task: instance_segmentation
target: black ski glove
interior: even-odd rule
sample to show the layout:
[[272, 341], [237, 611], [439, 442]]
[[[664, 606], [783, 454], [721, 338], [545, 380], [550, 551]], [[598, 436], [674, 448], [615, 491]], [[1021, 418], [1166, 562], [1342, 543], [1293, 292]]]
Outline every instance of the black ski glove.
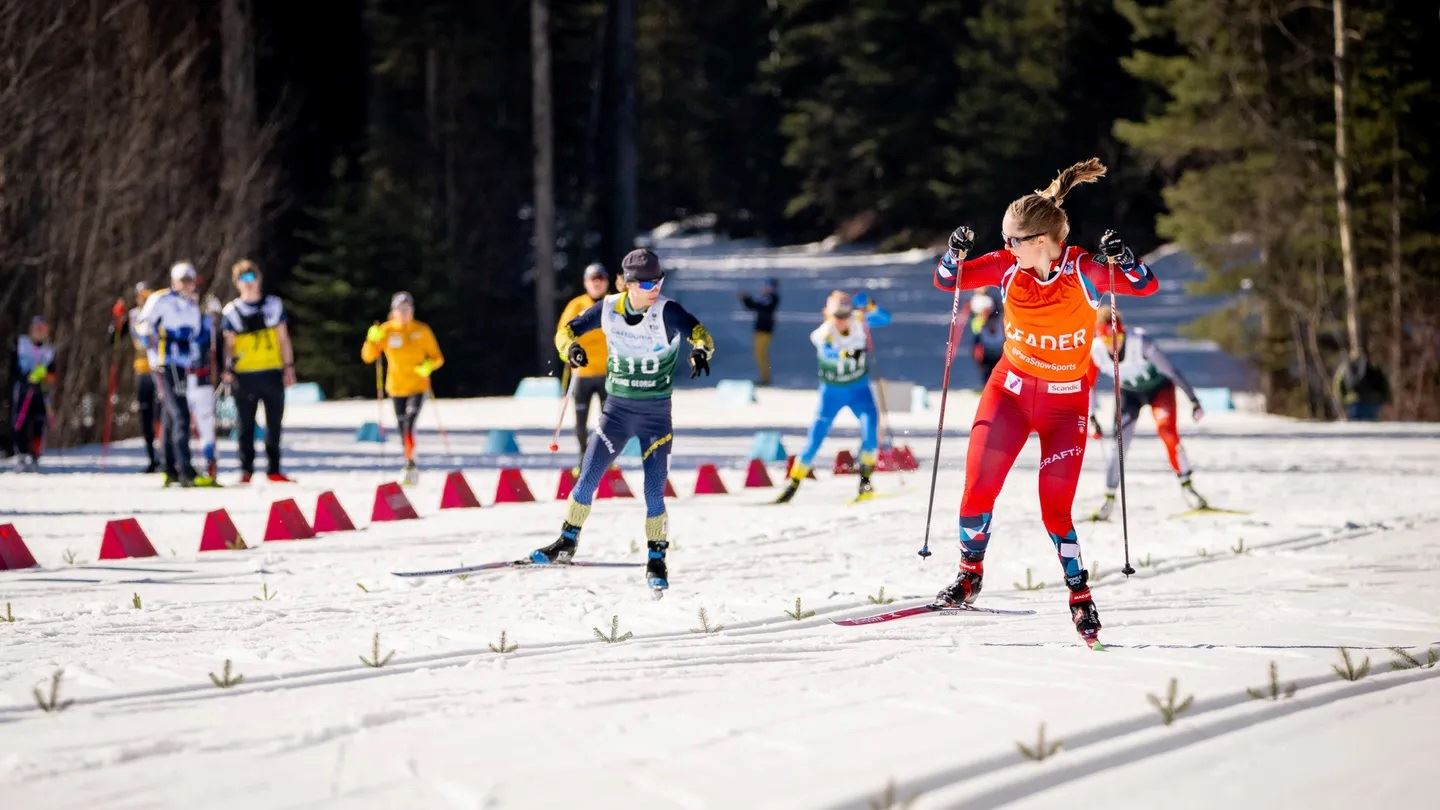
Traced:
[[708, 359], [708, 354], [703, 348], [696, 348], [692, 350], [690, 358], [692, 369], [690, 376], [693, 379], [703, 374], [709, 377], [710, 371]]
[[1113, 262], [1126, 271], [1134, 267], [1135, 262], [1133, 254], [1129, 247], [1125, 245], [1123, 239], [1113, 230], [1106, 230], [1101, 238], [1099, 245], [1101, 251], [1108, 261]]
[[948, 240], [949, 247], [946, 257], [955, 262], [971, 251], [974, 245], [974, 231], [968, 226], [962, 225], [953, 231]]
[[568, 364], [573, 368], [583, 368], [589, 364], [588, 356], [583, 347], [577, 342], [570, 344], [568, 352]]

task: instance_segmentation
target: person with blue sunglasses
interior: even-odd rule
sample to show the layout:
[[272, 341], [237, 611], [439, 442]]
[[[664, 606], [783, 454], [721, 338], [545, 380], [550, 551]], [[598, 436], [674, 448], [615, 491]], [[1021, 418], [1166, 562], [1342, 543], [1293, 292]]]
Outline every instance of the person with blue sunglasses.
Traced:
[[646, 512], [645, 533], [648, 547], [647, 582], [657, 600], [669, 586], [666, 560], [668, 523], [664, 495], [672, 443], [672, 394], [682, 338], [690, 343], [691, 378], [710, 373], [709, 362], [715, 351], [713, 338], [695, 316], [660, 292], [666, 277], [658, 257], [650, 250], [636, 249], [625, 256], [621, 265], [626, 285], [624, 292], [607, 296], [561, 327], [555, 338], [559, 355], [575, 369], [585, 368], [590, 361], [579, 337], [598, 329], [604, 333], [607, 348], [606, 398], [597, 428], [585, 452], [579, 478], [570, 495], [559, 539], [531, 553], [530, 561], [535, 564], [568, 563], [576, 552], [579, 534], [591, 510], [593, 498], [603, 476], [632, 436], [638, 439], [642, 451]]

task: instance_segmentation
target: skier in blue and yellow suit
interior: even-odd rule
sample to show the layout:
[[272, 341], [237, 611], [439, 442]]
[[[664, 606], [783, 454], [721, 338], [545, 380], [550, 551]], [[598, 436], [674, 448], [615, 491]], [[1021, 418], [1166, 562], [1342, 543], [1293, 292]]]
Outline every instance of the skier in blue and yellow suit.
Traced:
[[707, 374], [715, 343], [702, 324], [679, 304], [661, 295], [664, 273], [656, 254], [640, 248], [626, 255], [621, 264], [627, 287], [623, 293], [607, 296], [558, 329], [555, 343], [561, 357], [576, 369], [588, 366], [589, 359], [579, 337], [600, 328], [604, 333], [608, 352], [605, 402], [598, 427], [585, 452], [578, 481], [570, 495], [560, 537], [553, 543], [531, 553], [530, 561], [535, 564], [568, 563], [577, 549], [578, 538], [603, 475], [631, 437], [637, 437], [642, 450], [647, 515], [645, 529], [648, 548], [647, 581], [658, 599], [669, 584], [665, 559], [668, 529], [664, 496], [672, 439], [671, 396], [682, 337], [690, 342], [691, 377]]
[[848, 408], [859, 419], [861, 430], [860, 479], [857, 500], [867, 500], [874, 494], [870, 479], [874, 470], [878, 445], [877, 433], [879, 416], [868, 375], [869, 327], [889, 325], [890, 314], [877, 306], [863, 293], [853, 296], [837, 289], [831, 293], [822, 312], [826, 320], [809, 336], [817, 352], [818, 371], [820, 379], [818, 408], [804, 448], [791, 469], [786, 489], [777, 499], [777, 503], [789, 502], [808, 473], [834, 419], [842, 409]]

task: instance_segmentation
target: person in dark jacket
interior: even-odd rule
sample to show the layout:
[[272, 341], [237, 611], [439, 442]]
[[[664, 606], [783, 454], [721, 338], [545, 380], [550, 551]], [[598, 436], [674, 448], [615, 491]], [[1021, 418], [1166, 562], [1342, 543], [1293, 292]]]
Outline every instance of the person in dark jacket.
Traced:
[[1368, 361], [1367, 357], [1362, 353], [1348, 359], [1337, 371], [1334, 381], [1335, 396], [1342, 406], [1344, 418], [1349, 421], [1378, 421], [1382, 407], [1390, 401], [1390, 389], [1388, 380], [1382, 370]]
[[758, 384], [763, 386], [771, 384], [770, 346], [775, 326], [775, 312], [779, 305], [778, 288], [778, 280], [772, 277], [766, 279], [760, 295], [753, 297], [743, 290], [738, 295], [745, 309], [756, 312], [754, 331], [754, 355], [758, 373]]
[[28, 332], [18, 337], [11, 372], [11, 412], [17, 472], [38, 472], [38, 461], [42, 453], [48, 421], [48, 396], [56, 381], [55, 347], [50, 342], [50, 327], [43, 316], [36, 315], [32, 320]]
[[990, 288], [976, 292], [970, 300], [971, 317], [967, 325], [966, 339], [982, 382], [987, 381], [1001, 358], [1005, 341], [1004, 321], [996, 305], [995, 296], [990, 294]]

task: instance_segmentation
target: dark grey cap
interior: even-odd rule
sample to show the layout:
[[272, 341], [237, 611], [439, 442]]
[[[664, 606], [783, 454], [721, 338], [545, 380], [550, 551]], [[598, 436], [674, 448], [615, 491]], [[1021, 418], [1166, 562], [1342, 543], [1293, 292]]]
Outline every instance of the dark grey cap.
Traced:
[[626, 282], [657, 280], [664, 277], [658, 257], [648, 249], [640, 248], [632, 251], [625, 256], [621, 264]]

